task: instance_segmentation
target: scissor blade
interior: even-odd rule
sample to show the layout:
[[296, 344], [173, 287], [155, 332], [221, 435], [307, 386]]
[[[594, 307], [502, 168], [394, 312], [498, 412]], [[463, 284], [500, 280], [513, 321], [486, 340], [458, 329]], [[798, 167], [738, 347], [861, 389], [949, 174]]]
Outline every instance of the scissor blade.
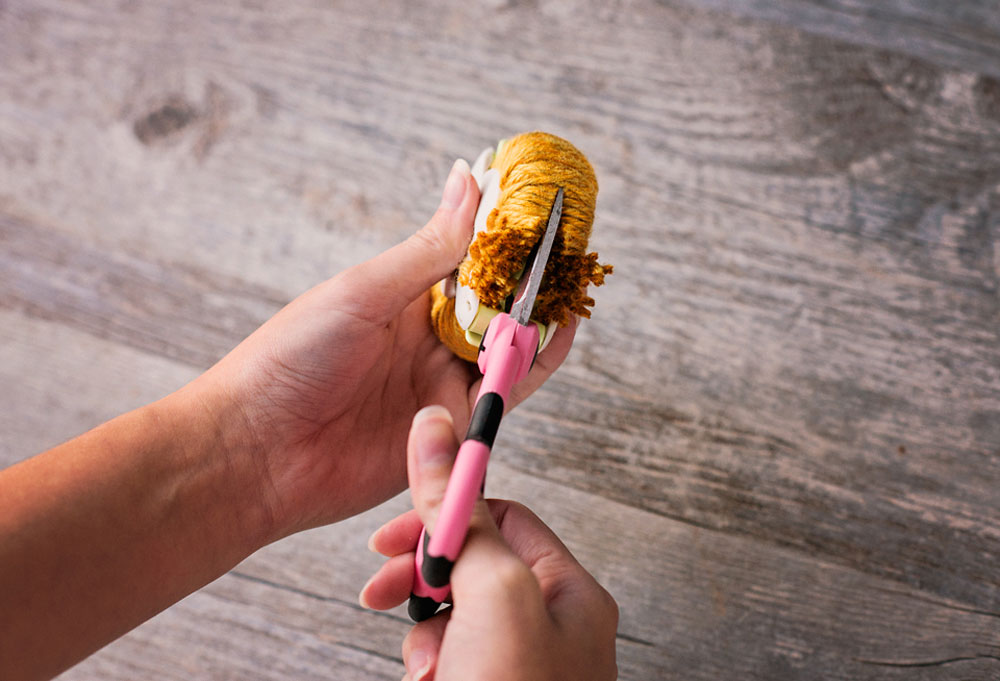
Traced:
[[555, 198], [545, 230], [534, 254], [526, 284], [521, 294], [510, 310], [509, 316], [523, 326], [527, 326], [532, 312], [537, 295], [551, 251], [561, 218], [564, 194], [564, 190], [559, 188]]

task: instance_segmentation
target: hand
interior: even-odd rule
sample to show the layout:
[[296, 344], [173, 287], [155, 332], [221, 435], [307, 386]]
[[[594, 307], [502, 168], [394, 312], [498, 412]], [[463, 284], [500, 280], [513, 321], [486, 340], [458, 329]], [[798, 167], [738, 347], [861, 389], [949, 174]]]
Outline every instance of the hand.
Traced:
[[[444, 403], [462, 425], [469, 420], [479, 381], [477, 368], [456, 358], [434, 335], [429, 320], [429, 287], [454, 270], [467, 251], [480, 194], [466, 163], [457, 161], [447, 181], [440, 207], [426, 226], [401, 244], [321, 284], [297, 298], [192, 385], [200, 403], [211, 412], [229, 448], [253, 457], [263, 484], [249, 486], [260, 493], [273, 526], [266, 542], [302, 529], [349, 517], [387, 499], [405, 488], [405, 440], [411, 417], [422, 405]], [[573, 329], [561, 329], [523, 382], [512, 392], [510, 408], [535, 390], [560, 364], [572, 344]]]
[[[616, 678], [615, 645], [618, 611], [614, 600], [575, 559], [554, 534], [529, 510], [514, 502], [480, 499], [474, 511], [469, 535], [450, 576], [454, 606], [414, 626], [402, 644], [407, 673], [403, 681], [504, 679], [509, 681], [562, 679], [597, 680]], [[405, 601], [413, 585], [415, 548], [423, 525], [433, 528], [458, 446], [451, 417], [443, 407], [422, 409], [414, 419], [408, 443], [408, 472], [415, 510], [395, 518], [372, 535], [370, 547], [390, 558], [363, 588], [360, 599], [365, 606], [385, 610]]]

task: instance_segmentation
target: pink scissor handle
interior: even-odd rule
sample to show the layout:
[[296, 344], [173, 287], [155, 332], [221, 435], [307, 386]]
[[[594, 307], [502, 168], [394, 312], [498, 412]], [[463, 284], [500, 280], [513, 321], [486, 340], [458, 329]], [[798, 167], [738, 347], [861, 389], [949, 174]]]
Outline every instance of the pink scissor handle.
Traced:
[[532, 365], [539, 344], [539, 330], [533, 323], [523, 327], [504, 312], [491, 321], [483, 340], [478, 362], [483, 378], [466, 436], [459, 449], [447, 487], [433, 535], [423, 532], [417, 550], [414, 585], [408, 608], [411, 618], [418, 622], [431, 617], [450, 593], [449, 583], [451, 570], [460, 552], [467, 533], [474, 504], [483, 487], [489, 455], [512, 387], [526, 376]]

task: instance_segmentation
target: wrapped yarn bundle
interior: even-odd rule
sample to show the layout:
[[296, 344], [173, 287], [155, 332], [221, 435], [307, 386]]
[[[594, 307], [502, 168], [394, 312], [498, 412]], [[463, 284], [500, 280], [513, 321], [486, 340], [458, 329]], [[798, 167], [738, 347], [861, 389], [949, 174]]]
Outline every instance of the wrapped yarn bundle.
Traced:
[[526, 260], [544, 230], [558, 189], [564, 189], [563, 214], [532, 316], [542, 332], [543, 348], [559, 325], [565, 326], [573, 315], [589, 318], [594, 301], [587, 293], [588, 284], [601, 285], [613, 267], [598, 263], [598, 253], [586, 252], [594, 217], [598, 187], [594, 171], [585, 156], [568, 141], [547, 133], [531, 131], [501, 142], [496, 152], [485, 150], [473, 167], [473, 174], [480, 186], [481, 201], [476, 220], [476, 234], [454, 276], [432, 287], [432, 324], [439, 339], [458, 356], [469, 361], [476, 361], [480, 338], [489, 322], [498, 312], [509, 308]]

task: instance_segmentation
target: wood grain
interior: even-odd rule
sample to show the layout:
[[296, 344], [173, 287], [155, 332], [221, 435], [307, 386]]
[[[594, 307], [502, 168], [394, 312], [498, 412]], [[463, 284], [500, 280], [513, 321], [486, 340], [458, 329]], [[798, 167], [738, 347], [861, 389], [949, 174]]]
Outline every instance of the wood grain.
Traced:
[[280, 295], [261, 287], [249, 286], [241, 280], [222, 277], [178, 263], [150, 262], [125, 253], [101, 251], [67, 234], [36, 228], [28, 223], [0, 215], [0, 267], [10, 279], [0, 296], [0, 305], [25, 312], [36, 318], [56, 321], [85, 330], [89, 333], [197, 367], [209, 367], [281, 307]]
[[682, 0], [687, 4], [795, 27], [813, 33], [881, 49], [888, 49], [948, 67], [980, 72], [1000, 78], [1000, 16], [995, 3], [990, 0], [969, 0], [959, 3], [943, 0], [747, 0], [740, 2], [729, 2], [725, 0]]
[[[8, 464], [177, 387], [196, 376], [295, 294], [406, 237], [432, 212], [450, 162], [513, 132], [537, 128], [564, 135], [590, 156], [601, 184], [593, 246], [616, 268], [563, 369], [505, 423], [497, 444], [489, 491], [526, 502], [554, 527], [623, 607], [618, 643], [621, 679], [992, 679], [1000, 673], [1000, 161], [999, 16], [989, 2], [812, 0], [430, 3], [130, 3], [8, 0], [0, 6], [0, 226], [0, 464]], [[399, 678], [404, 617], [361, 612], [354, 595], [379, 562], [362, 548], [369, 532], [408, 504], [404, 496], [349, 522], [283, 540], [66, 674], [65, 678]]]

